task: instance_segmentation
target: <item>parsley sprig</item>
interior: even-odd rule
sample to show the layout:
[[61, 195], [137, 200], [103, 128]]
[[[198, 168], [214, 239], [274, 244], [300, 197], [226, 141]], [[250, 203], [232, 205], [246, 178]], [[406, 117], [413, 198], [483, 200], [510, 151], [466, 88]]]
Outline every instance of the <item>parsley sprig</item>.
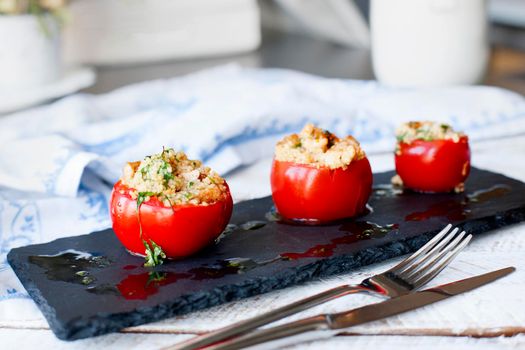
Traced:
[[153, 267], [162, 264], [166, 256], [161, 247], [154, 242], [150, 238], [149, 243], [142, 238], [142, 228], [140, 214], [140, 207], [149, 197], [157, 195], [156, 193], [152, 192], [138, 192], [137, 195], [137, 220], [138, 218], [140, 237], [145, 247], [145, 252], [146, 254], [144, 266], [147, 267]]
[[154, 242], [154, 241], [150, 239], [148, 244], [147, 240], [141, 239], [144, 245], [146, 250], [146, 254], [144, 266], [147, 267], [153, 267], [162, 264], [166, 256], [161, 247]]

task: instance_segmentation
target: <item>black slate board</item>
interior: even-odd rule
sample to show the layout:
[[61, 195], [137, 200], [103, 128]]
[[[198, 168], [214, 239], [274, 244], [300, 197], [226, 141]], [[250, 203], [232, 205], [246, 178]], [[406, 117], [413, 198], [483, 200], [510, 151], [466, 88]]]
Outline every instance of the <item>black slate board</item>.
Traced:
[[[226, 235], [218, 244], [207, 249], [197, 256], [180, 261], [167, 263], [153, 270], [141, 266], [143, 260], [127, 253], [110, 230], [56, 240], [52, 242], [13, 249], [8, 255], [8, 261], [31, 296], [37, 303], [58, 338], [68, 340], [84, 338], [116, 331], [128, 326], [138, 325], [290, 286], [322, 276], [340, 273], [414, 251], [449, 222], [475, 234], [525, 220], [525, 184], [501, 175], [473, 168], [464, 194], [446, 194], [428, 195], [395, 191], [388, 185], [393, 172], [375, 174], [374, 179], [374, 191], [369, 202], [372, 212], [355, 220], [322, 227], [294, 226], [269, 220], [272, 202], [270, 197], [243, 202], [236, 205], [231, 223], [237, 228]], [[76, 268], [67, 262], [59, 269], [49, 267], [50, 259], [40, 255], [54, 255], [69, 249], [93, 254], [90, 258], [75, 260]], [[62, 258], [74, 256], [61, 254]]]

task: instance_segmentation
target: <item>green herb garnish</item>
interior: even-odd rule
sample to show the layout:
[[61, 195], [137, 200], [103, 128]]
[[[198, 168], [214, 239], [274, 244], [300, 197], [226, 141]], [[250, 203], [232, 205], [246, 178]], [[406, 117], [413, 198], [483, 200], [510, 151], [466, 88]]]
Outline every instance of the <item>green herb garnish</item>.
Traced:
[[153, 267], [162, 264], [166, 256], [161, 247], [154, 242], [150, 238], [149, 243], [143, 239], [142, 241], [146, 249], [146, 254], [144, 266], [147, 267]]
[[174, 175], [172, 173], [168, 172], [166, 173], [164, 173], [163, 178], [165, 182], [169, 182], [167, 181], [174, 179]]
[[149, 164], [141, 168], [140, 172], [141, 172], [142, 179], [145, 180], [147, 176], [148, 171], [149, 173], [150, 166]]
[[144, 266], [149, 267], [160, 265], [166, 257], [165, 253], [161, 250], [163, 249], [150, 239], [150, 243], [146, 242], [146, 240], [142, 239], [142, 227], [140, 217], [140, 207], [144, 202], [147, 198], [158, 194], [151, 192], [138, 192], [137, 195], [137, 220], [138, 218], [140, 237], [145, 247], [146, 259]]
[[159, 168], [157, 171], [157, 174], [161, 174], [163, 176], [163, 180], [164, 180], [166, 184], [169, 180], [174, 179], [174, 176], [171, 171], [169, 162], [163, 161], [163, 163]]
[[146, 199], [147, 198], [156, 195], [156, 193], [152, 192], [138, 192], [137, 195], [137, 211], [139, 211], [140, 207], [142, 204]]
[[163, 272], [155, 271], [150, 271], [148, 275], [148, 280], [146, 284], [146, 287], [152, 283], [156, 283], [161, 282], [166, 279], [167, 273]]
[[406, 133], [401, 134], [403, 135], [397, 135], [396, 138], [398, 142], [403, 142], [406, 136]]

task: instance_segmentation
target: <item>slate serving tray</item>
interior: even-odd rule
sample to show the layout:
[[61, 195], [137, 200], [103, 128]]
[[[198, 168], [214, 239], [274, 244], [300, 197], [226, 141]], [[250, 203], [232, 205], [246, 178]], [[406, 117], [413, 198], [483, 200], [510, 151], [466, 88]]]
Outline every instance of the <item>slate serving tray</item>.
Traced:
[[374, 174], [374, 190], [369, 202], [371, 209], [368, 214], [356, 219], [327, 226], [294, 226], [276, 221], [270, 197], [243, 202], [235, 205], [233, 216], [227, 232], [220, 242], [196, 256], [178, 262], [168, 262], [154, 269], [142, 268], [143, 260], [127, 253], [110, 229], [85, 235], [59, 239], [52, 242], [12, 249], [7, 259], [24, 286], [40, 308], [58, 338], [66, 340], [79, 339], [116, 331], [126, 327], [146, 323], [286, 287], [319, 277], [349, 271], [360, 266], [378, 262], [416, 250], [449, 222], [475, 234], [525, 220], [525, 184], [498, 174], [473, 168], [464, 194], [445, 194], [427, 195], [395, 190], [389, 185], [392, 172]]

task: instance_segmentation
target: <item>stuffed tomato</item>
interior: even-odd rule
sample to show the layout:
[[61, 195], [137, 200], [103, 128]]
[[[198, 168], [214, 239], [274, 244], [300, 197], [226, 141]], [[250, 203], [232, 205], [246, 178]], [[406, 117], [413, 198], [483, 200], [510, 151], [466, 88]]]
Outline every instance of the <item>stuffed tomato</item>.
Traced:
[[278, 212], [284, 219], [305, 223], [318, 224], [356, 216], [364, 212], [372, 187], [372, 174], [370, 164], [358, 142], [351, 136], [341, 139], [327, 131], [308, 123], [299, 134], [293, 134], [286, 137], [277, 144], [271, 172], [271, 184], [273, 201]]
[[212, 242], [222, 233], [230, 218], [233, 205], [231, 195], [227, 184], [219, 175], [198, 161], [188, 159], [183, 152], [176, 152], [172, 149], [165, 149], [161, 153], [145, 157], [144, 161], [128, 163], [125, 167], [123, 176], [114, 186], [110, 202], [110, 212], [114, 230], [118, 238], [128, 251], [135, 255], [146, 256], [147, 265], [158, 265], [165, 257], [175, 259], [185, 257], [195, 253]]
[[459, 192], [463, 191], [464, 183], [470, 173], [470, 150], [467, 136], [463, 133], [454, 131], [452, 127], [446, 124], [431, 122], [411, 122], [403, 124], [396, 130], [397, 143], [395, 155], [395, 164], [397, 173], [403, 186], [416, 191], [425, 192], [449, 192], [454, 191]]

